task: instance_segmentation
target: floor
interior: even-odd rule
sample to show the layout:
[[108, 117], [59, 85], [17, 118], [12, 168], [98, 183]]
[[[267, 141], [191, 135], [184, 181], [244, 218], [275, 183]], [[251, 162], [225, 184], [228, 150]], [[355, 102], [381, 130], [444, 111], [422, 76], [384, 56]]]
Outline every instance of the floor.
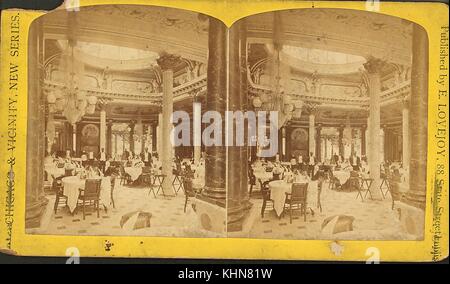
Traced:
[[[177, 196], [167, 197], [149, 195], [146, 188], [131, 186], [118, 186], [115, 192], [115, 198], [116, 208], [111, 208], [106, 211], [102, 208], [99, 219], [94, 211], [87, 214], [86, 219], [83, 220], [82, 212], [76, 212], [72, 217], [67, 208], [60, 207], [55, 215], [53, 211], [54, 195], [48, 195], [49, 203], [40, 228], [27, 230], [27, 233], [36, 234], [67, 235], [110, 235], [151, 236], [196, 237], [224, 237], [226, 236], [200, 229], [197, 216], [189, 202], [185, 213], [184, 210], [184, 195], [180, 192]], [[252, 238], [289, 239], [318, 239], [389, 240], [401, 240], [414, 239], [414, 237], [405, 234], [402, 230], [396, 215], [397, 211], [391, 209], [391, 198], [388, 194], [385, 200], [377, 201], [367, 199], [363, 202], [356, 198], [356, 192], [340, 192], [328, 189], [326, 183], [322, 195], [322, 213], [315, 207], [313, 216], [309, 210], [306, 220], [296, 211], [291, 225], [288, 214], [284, 214], [281, 218], [277, 217], [273, 210], [266, 210], [264, 218], [259, 215], [262, 204], [257, 188], [252, 195], [253, 210], [257, 212], [250, 229], [248, 236]], [[336, 234], [322, 232], [322, 224], [325, 218], [337, 215], [354, 216], [353, 230]], [[151, 213], [150, 227], [136, 230], [123, 228], [120, 224], [123, 215], [139, 210]]]
[[[285, 214], [280, 218], [276, 216], [274, 210], [266, 210], [263, 219], [260, 215], [256, 217], [249, 233], [250, 238], [293, 239], [346, 239], [369, 240], [397, 240], [414, 239], [414, 236], [409, 236], [402, 231], [400, 224], [396, 215], [397, 211], [391, 209], [391, 198], [388, 193], [385, 200], [378, 201], [365, 199], [364, 202], [360, 199], [356, 199], [357, 192], [340, 192], [328, 189], [326, 185], [321, 199], [322, 207], [322, 212], [313, 207], [314, 215], [308, 210], [306, 221], [299, 211], [295, 212], [291, 225], [289, 214]], [[322, 230], [322, 226], [324, 219], [337, 215], [354, 216], [353, 226], [353, 230], [334, 234]], [[255, 198], [250, 199], [259, 214], [262, 207], [262, 200], [255, 193]]]
[[[75, 215], [70, 214], [68, 208], [63, 206], [59, 207], [55, 215], [53, 208], [55, 197], [54, 195], [48, 195], [49, 203], [40, 228], [28, 230], [27, 232], [37, 234], [66, 235], [131, 235], [154, 236], [195, 237], [224, 237], [220, 235], [200, 229], [197, 215], [189, 202], [185, 213], [184, 206], [185, 199], [184, 194], [180, 191], [177, 196], [168, 197], [164, 197], [160, 194], [155, 198], [152, 194], [148, 195], [148, 189], [142, 187], [119, 185], [114, 192], [115, 208], [110, 208], [106, 211], [102, 207], [100, 211], [100, 218], [97, 218], [97, 213], [92, 211], [86, 214], [86, 218], [84, 221], [82, 211], [75, 211]], [[135, 230], [122, 227], [120, 223], [123, 215], [139, 210], [151, 213], [150, 223], [150, 227]]]

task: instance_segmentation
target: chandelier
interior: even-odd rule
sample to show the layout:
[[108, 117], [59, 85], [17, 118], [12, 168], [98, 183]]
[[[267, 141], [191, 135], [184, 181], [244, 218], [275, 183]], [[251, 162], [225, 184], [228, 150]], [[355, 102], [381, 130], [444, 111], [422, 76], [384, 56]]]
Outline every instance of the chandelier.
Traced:
[[281, 36], [282, 33], [281, 28], [282, 27], [280, 14], [275, 11], [273, 28], [274, 32], [274, 39], [272, 45], [266, 45], [267, 48], [272, 55], [269, 59], [266, 67], [271, 76], [271, 86], [270, 91], [254, 97], [252, 103], [255, 108], [259, 110], [270, 111], [278, 111], [278, 128], [281, 128], [285, 123], [293, 118], [300, 118], [302, 112], [303, 102], [301, 101], [293, 101], [291, 96], [285, 92], [290, 82], [290, 67], [286, 64], [282, 64], [280, 57], [280, 53], [282, 49]]
[[[50, 113], [61, 112], [67, 120], [67, 121], [73, 125], [81, 120], [85, 114], [92, 114], [95, 112], [95, 108], [97, 101], [97, 97], [93, 96], [88, 96], [85, 91], [81, 90], [78, 86], [83, 85], [84, 64], [76, 59], [75, 61], [74, 52], [76, 48], [76, 42], [71, 36], [76, 33], [72, 29], [68, 35], [68, 43], [61, 56], [59, 67], [60, 70], [64, 70], [64, 84], [60, 87], [47, 92], [47, 100]], [[76, 29], [75, 25], [69, 25], [69, 28]]]

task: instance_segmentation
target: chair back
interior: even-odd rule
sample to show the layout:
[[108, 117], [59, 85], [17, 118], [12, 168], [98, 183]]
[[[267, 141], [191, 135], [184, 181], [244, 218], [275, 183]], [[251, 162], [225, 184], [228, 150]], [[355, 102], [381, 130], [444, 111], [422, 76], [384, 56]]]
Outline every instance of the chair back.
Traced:
[[142, 168], [142, 173], [145, 174], [152, 172], [151, 171], [151, 167], [147, 166], [146, 166]]
[[184, 191], [185, 195], [190, 196], [195, 195], [195, 192], [193, 188], [193, 183], [191, 178], [189, 178], [182, 176], [184, 177], [181, 177], [183, 185], [183, 187], [182, 187]]
[[65, 169], [65, 176], [73, 176], [73, 171], [75, 170], [71, 169]]
[[101, 179], [86, 179], [85, 183], [84, 194], [84, 196], [83, 194], [85, 200], [95, 200], [99, 198], [101, 185]]
[[293, 183], [292, 185], [291, 196], [291, 200], [294, 201], [306, 201], [308, 183]]

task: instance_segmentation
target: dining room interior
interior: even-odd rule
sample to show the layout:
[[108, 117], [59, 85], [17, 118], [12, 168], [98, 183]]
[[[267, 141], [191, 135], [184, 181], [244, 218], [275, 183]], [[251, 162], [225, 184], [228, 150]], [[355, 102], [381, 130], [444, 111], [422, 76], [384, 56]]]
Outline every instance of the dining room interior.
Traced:
[[250, 147], [248, 154], [248, 194], [236, 198], [252, 204], [235, 229], [229, 226], [229, 236], [243, 236], [253, 238], [292, 239], [321, 239], [380, 240], [423, 239], [425, 198], [426, 192], [427, 132], [428, 44], [426, 32], [419, 25], [402, 19], [370, 12], [333, 9], [297, 9], [258, 14], [245, 18], [247, 83], [246, 97], [250, 111], [278, 111], [278, 153], [273, 157], [260, 157], [261, 147]]
[[[85, 6], [76, 12], [61, 10], [52, 12], [36, 20], [30, 30], [30, 114], [29, 131], [37, 133], [29, 135], [28, 155], [35, 157], [36, 161], [28, 163], [27, 211], [26, 216], [27, 232], [38, 234], [187, 236], [196, 237], [222, 237], [225, 231], [225, 189], [209, 189], [204, 167], [213, 160], [207, 161], [205, 147], [172, 146], [170, 137], [173, 126], [171, 116], [174, 111], [184, 111], [192, 117], [194, 102], [206, 108], [206, 88], [208, 57], [208, 48], [219, 49], [224, 28], [218, 21], [201, 14], [176, 9], [129, 5]], [[210, 29], [214, 35], [209, 39]], [[204, 210], [213, 212], [205, 215]]]
[[[30, 234], [74, 235], [123, 235], [189, 237], [230, 237], [264, 239], [290, 239], [413, 240], [423, 238], [424, 215], [427, 177], [428, 41], [426, 32], [417, 24], [398, 18], [370, 12], [339, 9], [298, 9], [256, 14], [237, 21], [229, 28], [215, 18], [194, 12], [151, 6], [121, 5], [84, 6], [77, 13], [59, 9], [34, 21], [29, 34], [29, 58], [26, 232]], [[277, 112], [277, 139], [267, 144], [259, 138], [269, 139], [273, 121], [268, 117], [266, 127], [258, 127], [258, 131], [246, 128], [250, 123], [231, 121], [235, 128], [244, 125], [244, 145], [215, 145], [195, 144], [173, 146], [172, 131], [177, 124], [171, 121], [173, 112], [183, 111], [192, 118], [199, 109], [201, 115], [213, 111], [225, 116], [225, 112]], [[188, 127], [192, 143], [210, 125], [204, 120], [197, 130]], [[276, 146], [274, 155], [266, 155], [266, 148]]]

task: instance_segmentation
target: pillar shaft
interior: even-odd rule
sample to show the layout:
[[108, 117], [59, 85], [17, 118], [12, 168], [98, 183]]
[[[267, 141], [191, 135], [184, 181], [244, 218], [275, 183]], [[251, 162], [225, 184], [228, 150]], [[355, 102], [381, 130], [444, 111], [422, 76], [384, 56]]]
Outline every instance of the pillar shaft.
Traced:
[[411, 81], [411, 95], [410, 102], [409, 125], [411, 125], [409, 136], [409, 141], [414, 141], [410, 146], [409, 181], [409, 190], [406, 196], [406, 202], [416, 207], [425, 208], [426, 179], [427, 167], [427, 139], [428, 95], [428, 40], [426, 32], [419, 25], [413, 25], [413, 51]]
[[130, 155], [134, 155], [135, 150], [134, 139], [135, 127], [135, 123], [133, 122], [128, 126], [130, 127], [129, 140]]
[[173, 126], [171, 119], [173, 111], [173, 69], [180, 61], [180, 57], [172, 54], [162, 54], [158, 60], [158, 63], [162, 70], [163, 97], [162, 101], [162, 105], [161, 144], [160, 158], [162, 165], [162, 172], [166, 177], [163, 187], [166, 193], [173, 193], [172, 183], [173, 179], [172, 167], [174, 155], [172, 140], [171, 138]]
[[111, 121], [107, 124], [106, 139], [106, 151], [107, 155], [112, 156], [112, 123]]
[[106, 126], [107, 128], [106, 121], [106, 112], [103, 108], [100, 112], [100, 151], [103, 147], [103, 149], [106, 149]]
[[[227, 232], [241, 231], [247, 212], [250, 207], [248, 191], [248, 171], [247, 134], [247, 123], [244, 123], [244, 146], [235, 146], [236, 138], [232, 146], [228, 146], [228, 175], [227, 198], [227, 210], [228, 214], [227, 225]], [[230, 29], [229, 44], [229, 71], [229, 88], [228, 111], [241, 111], [245, 112], [247, 108], [247, 80], [245, 64], [245, 33], [245, 23], [242, 22], [235, 25]], [[233, 127], [233, 137], [237, 137], [238, 125], [233, 119], [232, 123]]]
[[378, 189], [380, 185], [380, 165], [382, 161], [381, 152], [382, 143], [380, 135], [380, 97], [381, 89], [380, 72], [384, 63], [381, 60], [372, 58], [367, 63], [363, 64], [367, 71], [370, 98], [369, 105], [369, 122], [370, 156], [368, 163], [369, 164], [370, 176], [373, 180], [373, 187], [372, 194], [375, 199], [381, 199], [381, 194]]
[[[42, 95], [43, 72], [40, 72], [39, 67], [43, 65], [44, 60], [43, 51], [43, 34], [42, 21], [38, 19], [30, 29], [29, 36], [30, 45], [29, 50], [30, 57], [28, 62], [30, 67], [28, 70], [29, 81], [28, 106], [28, 112], [33, 114], [28, 117], [27, 140], [29, 147], [26, 148], [27, 159], [26, 168], [26, 189], [25, 228], [30, 228], [39, 227], [41, 223], [41, 218], [45, 210], [48, 201], [45, 197], [43, 186], [44, 177], [45, 131], [45, 111], [46, 97]], [[5, 211], [5, 219], [10, 219], [8, 206]], [[25, 177], [16, 174], [14, 180]], [[17, 166], [11, 165], [12, 170], [16, 172]], [[6, 198], [7, 202], [14, 198], [14, 193], [12, 193], [12, 198]]]
[[361, 127], [361, 156], [365, 156], [366, 154], [366, 126], [362, 126], [364, 127]]
[[338, 144], [339, 156], [345, 157], [344, 156], [344, 150], [343, 139], [343, 135], [344, 127], [342, 126], [338, 128], [339, 133]]
[[409, 124], [409, 99], [408, 101], [404, 101], [404, 103], [402, 111], [402, 163], [404, 167], [409, 167], [410, 161], [410, 145]]
[[[206, 109], [219, 112], [223, 118], [226, 109], [227, 89], [227, 29], [223, 24], [216, 19], [210, 18], [209, 25], [209, 32], [208, 45], [209, 53], [207, 73], [208, 80], [207, 83]], [[214, 145], [205, 147], [205, 152], [206, 156], [205, 161], [206, 170], [205, 183], [205, 188], [202, 192], [202, 196], [206, 201], [220, 206], [225, 208], [226, 202], [226, 150], [224, 145], [220, 146]], [[224, 141], [224, 132], [222, 132], [221, 141]], [[224, 129], [224, 122], [221, 127]]]
[[313, 154], [313, 156], [316, 156], [315, 151], [316, 153], [315, 144], [315, 116], [312, 112], [309, 116], [309, 152]]
[[318, 162], [320, 162], [322, 161], [321, 146], [322, 148], [321, 141], [321, 126], [319, 125], [316, 130], [316, 158]]

